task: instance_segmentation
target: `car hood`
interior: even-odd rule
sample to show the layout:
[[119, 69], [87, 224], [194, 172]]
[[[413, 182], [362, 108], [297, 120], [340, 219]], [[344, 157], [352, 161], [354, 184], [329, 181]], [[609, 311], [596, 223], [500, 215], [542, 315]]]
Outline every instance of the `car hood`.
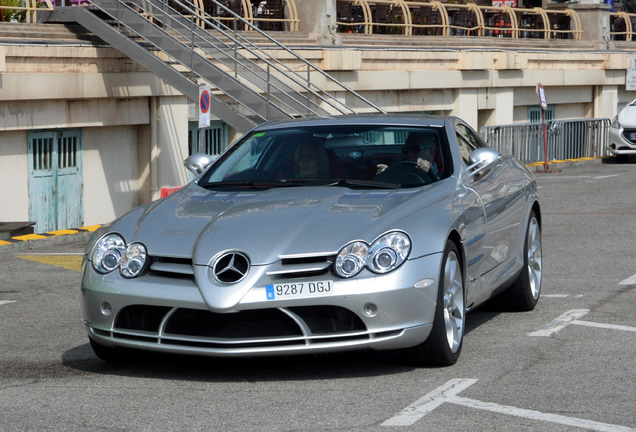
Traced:
[[108, 230], [121, 233], [128, 243], [138, 241], [146, 245], [150, 255], [192, 258], [195, 265], [208, 265], [219, 252], [231, 250], [246, 252], [254, 266], [272, 263], [287, 255], [322, 254], [335, 253], [348, 242], [354, 240], [372, 241], [387, 230], [400, 227], [398, 221], [423, 208], [422, 201], [412, 199], [426, 192], [429, 187], [405, 190], [357, 191], [342, 187], [291, 187], [239, 192], [208, 191], [193, 183], [164, 199], [137, 209], [113, 223]]
[[636, 106], [630, 104], [624, 108], [619, 112], [618, 119], [620, 125], [624, 128], [632, 129], [636, 129]]

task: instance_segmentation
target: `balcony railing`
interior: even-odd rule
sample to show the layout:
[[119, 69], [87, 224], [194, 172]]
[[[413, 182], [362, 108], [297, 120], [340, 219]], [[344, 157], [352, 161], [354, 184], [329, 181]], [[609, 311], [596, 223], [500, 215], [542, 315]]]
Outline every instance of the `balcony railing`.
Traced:
[[615, 13], [610, 13], [610, 39], [615, 40], [632, 41], [636, 39], [636, 14], [633, 14], [625, 12], [617, 12]]
[[519, 38], [564, 39], [581, 39], [582, 32], [581, 23], [576, 11], [569, 9], [558, 9], [550, 10], [539, 8], [521, 8], [482, 6], [473, 3], [461, 4], [450, 4], [437, 1], [393, 0], [337, 0], [337, 23], [340, 32], [347, 33], [419, 35], [458, 36], [481, 36]]

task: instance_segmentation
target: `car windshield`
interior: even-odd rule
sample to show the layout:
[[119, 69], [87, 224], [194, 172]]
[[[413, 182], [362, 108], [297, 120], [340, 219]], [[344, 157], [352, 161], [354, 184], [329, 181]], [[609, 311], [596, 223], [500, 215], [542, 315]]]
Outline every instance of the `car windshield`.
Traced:
[[262, 188], [308, 186], [341, 186], [353, 188], [401, 188], [418, 187], [438, 181], [448, 176], [450, 171], [450, 161], [445, 131], [441, 126], [409, 127], [367, 125], [329, 126], [320, 125], [311, 127], [277, 128], [257, 130], [244, 137], [217, 160], [198, 183], [206, 188]]

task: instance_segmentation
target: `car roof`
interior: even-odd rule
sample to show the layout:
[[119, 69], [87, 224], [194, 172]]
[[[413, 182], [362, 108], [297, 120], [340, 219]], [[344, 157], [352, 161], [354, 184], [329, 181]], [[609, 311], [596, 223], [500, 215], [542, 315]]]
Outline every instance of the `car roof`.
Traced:
[[282, 129], [290, 127], [298, 127], [340, 125], [375, 125], [398, 126], [433, 126], [442, 127], [448, 119], [454, 123], [455, 117], [418, 114], [351, 114], [326, 117], [310, 117], [298, 119], [286, 120], [276, 120], [264, 123], [256, 127], [255, 130], [272, 129]]

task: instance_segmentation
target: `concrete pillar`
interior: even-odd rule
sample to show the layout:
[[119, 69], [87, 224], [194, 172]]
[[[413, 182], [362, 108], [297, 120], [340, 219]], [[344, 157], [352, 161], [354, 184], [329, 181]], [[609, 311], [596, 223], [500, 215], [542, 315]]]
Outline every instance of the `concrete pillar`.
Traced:
[[593, 107], [592, 118], [612, 118], [617, 115], [618, 109], [618, 90], [617, 86], [608, 85], [606, 86], [600, 85], [594, 87], [593, 100]]
[[[188, 155], [188, 128], [183, 126], [188, 124], [188, 104], [185, 96], [167, 96], [156, 98], [156, 104], [154, 116], [155, 120], [151, 118], [151, 129], [156, 131], [156, 142], [151, 145], [151, 191], [153, 200], [159, 198], [161, 187], [180, 186], [186, 184], [188, 180], [188, 173], [183, 164]], [[152, 125], [152, 121], [156, 121], [156, 125]]]
[[457, 89], [456, 91], [455, 100], [450, 115], [458, 117], [462, 119], [475, 129], [478, 130], [478, 90], [475, 88], [467, 88], [465, 89]]
[[341, 39], [336, 30], [336, 0], [294, 0], [298, 14], [299, 20], [299, 32], [309, 32], [310, 37], [318, 37], [322, 44], [327, 45], [341, 45]]
[[614, 49], [614, 44], [610, 39], [610, 14], [611, 6], [605, 3], [601, 3], [597, 0], [581, 0], [579, 3], [568, 5], [568, 8], [575, 10], [577, 13], [581, 22], [582, 38], [590, 43], [590, 47], [594, 49]]
[[494, 114], [491, 119], [492, 122], [497, 125], [505, 125], [514, 123], [514, 105], [514, 92], [512, 88], [496, 88], [489, 90], [495, 100]]

